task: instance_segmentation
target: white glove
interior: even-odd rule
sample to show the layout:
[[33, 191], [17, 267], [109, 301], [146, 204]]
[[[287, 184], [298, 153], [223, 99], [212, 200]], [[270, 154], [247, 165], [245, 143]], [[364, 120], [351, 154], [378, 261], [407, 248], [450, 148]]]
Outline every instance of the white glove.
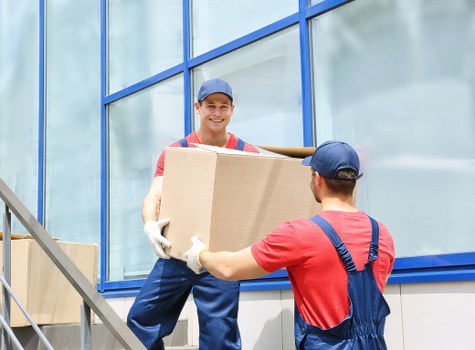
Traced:
[[170, 220], [168, 219], [162, 219], [157, 221], [147, 221], [144, 226], [144, 231], [148, 237], [153, 247], [155, 255], [161, 258], [165, 259], [169, 259], [170, 257], [166, 252], [165, 254], [164, 248], [171, 248], [171, 243], [167, 238], [163, 237], [161, 232], [162, 228], [168, 224]]
[[200, 253], [207, 249], [205, 243], [195, 236], [191, 237], [192, 247], [188, 251], [183, 254], [187, 259], [187, 265], [191, 270], [197, 274], [200, 274], [206, 271], [206, 270], [201, 263], [199, 259]]

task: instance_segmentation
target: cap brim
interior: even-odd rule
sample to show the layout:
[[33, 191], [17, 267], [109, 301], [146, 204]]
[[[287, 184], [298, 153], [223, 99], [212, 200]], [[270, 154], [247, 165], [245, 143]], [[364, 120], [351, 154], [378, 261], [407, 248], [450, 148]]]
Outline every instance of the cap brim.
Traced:
[[302, 165], [306, 166], [310, 166], [311, 162], [312, 156], [307, 156], [309, 157], [304, 158], [301, 163]]

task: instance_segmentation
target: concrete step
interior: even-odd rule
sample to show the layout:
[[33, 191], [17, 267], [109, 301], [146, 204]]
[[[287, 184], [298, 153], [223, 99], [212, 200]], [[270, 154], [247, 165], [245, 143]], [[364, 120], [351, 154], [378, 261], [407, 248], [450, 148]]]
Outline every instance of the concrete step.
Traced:
[[[81, 330], [79, 324], [58, 324], [56, 325], [45, 325], [39, 326], [54, 349], [61, 350], [80, 350], [80, 340]], [[93, 324], [91, 327], [92, 350], [124, 350], [121, 345], [103, 324]], [[188, 342], [187, 333], [187, 321], [183, 320], [178, 322], [173, 333], [164, 339], [165, 346], [166, 350], [197, 350], [197, 347], [191, 347], [187, 346]], [[46, 348], [37, 335], [32, 327], [16, 327], [13, 330], [25, 350], [46, 350]]]

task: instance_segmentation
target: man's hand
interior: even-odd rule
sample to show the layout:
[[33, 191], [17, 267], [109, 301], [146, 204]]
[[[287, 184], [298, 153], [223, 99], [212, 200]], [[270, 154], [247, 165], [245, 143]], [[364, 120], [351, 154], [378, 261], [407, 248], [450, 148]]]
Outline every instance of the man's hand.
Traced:
[[171, 242], [164, 237], [163, 237], [161, 232], [162, 228], [168, 224], [170, 220], [168, 219], [163, 219], [156, 221], [147, 221], [144, 226], [144, 231], [148, 237], [153, 247], [155, 254], [159, 257], [164, 259], [168, 259], [171, 257], [165, 253], [164, 248], [168, 248], [171, 247]]
[[194, 236], [191, 238], [192, 246], [188, 251], [183, 254], [187, 259], [187, 265], [191, 270], [197, 274], [200, 274], [206, 271], [206, 270], [201, 263], [199, 259], [201, 252], [207, 249], [205, 244], [198, 237]]

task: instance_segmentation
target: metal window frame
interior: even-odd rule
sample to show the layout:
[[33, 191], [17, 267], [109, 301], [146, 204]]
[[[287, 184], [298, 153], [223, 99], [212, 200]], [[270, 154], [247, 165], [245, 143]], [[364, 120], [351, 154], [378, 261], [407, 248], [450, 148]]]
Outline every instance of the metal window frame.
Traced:
[[[302, 96], [303, 140], [304, 146], [313, 146], [315, 141], [313, 110], [310, 29], [308, 20], [355, 0], [327, 0], [309, 7], [307, 0], [299, 0], [299, 8], [297, 12], [259, 29], [195, 57], [191, 57], [191, 30], [190, 25], [191, 15], [190, 0], [182, 0], [183, 10], [183, 62], [111, 94], [107, 92], [108, 53], [107, 46], [108, 0], [101, 0], [101, 99], [102, 103], [101, 116], [101, 173], [100, 254], [101, 274], [97, 288], [107, 296], [114, 297], [135, 295], [143, 284], [144, 280], [107, 281], [108, 273], [108, 232], [109, 228], [108, 187], [108, 105], [118, 100], [179, 74], [183, 74], [184, 84], [184, 134], [191, 132], [192, 124], [191, 73], [194, 68], [294, 25], [299, 26], [300, 40]], [[475, 280], [475, 252], [398, 258], [388, 283], [407, 283]], [[39, 114], [38, 179], [38, 222], [45, 224], [44, 194], [46, 125], [45, 100], [45, 12], [46, 0], [39, 0], [40, 27], [39, 38]], [[241, 282], [241, 290], [267, 290], [291, 288], [286, 271], [279, 271], [262, 278]]]

